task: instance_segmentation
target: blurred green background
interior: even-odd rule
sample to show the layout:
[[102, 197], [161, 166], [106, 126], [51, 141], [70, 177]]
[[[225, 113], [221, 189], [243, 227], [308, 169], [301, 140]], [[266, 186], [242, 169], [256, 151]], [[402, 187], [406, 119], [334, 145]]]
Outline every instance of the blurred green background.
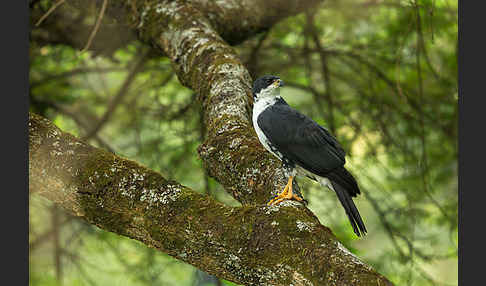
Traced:
[[[332, 131], [348, 153], [346, 167], [352, 171], [361, 186], [362, 194], [355, 201], [370, 233], [365, 238], [357, 240], [335, 194], [302, 177], [299, 182], [311, 209], [323, 224], [330, 227], [338, 238], [354, 253], [398, 285], [458, 285], [457, 180], [457, 140], [458, 98], [457, 65], [458, 34], [457, 1], [328, 0], [317, 9], [289, 18], [235, 47], [254, 78], [266, 74], [277, 74], [287, 83], [281, 94], [292, 105]], [[204, 135], [196, 93], [180, 85], [168, 59], [151, 54], [147, 45], [135, 42], [117, 49], [110, 55], [96, 55], [90, 52], [83, 52], [61, 43], [40, 40], [37, 33], [43, 28], [31, 24], [30, 59], [30, 110], [49, 118], [63, 130], [85, 139], [91, 144], [131, 159], [160, 172], [165, 176], [232, 206], [240, 205], [217, 182], [206, 176], [196, 150]], [[101, 230], [67, 214], [43, 198], [31, 194], [29, 208], [30, 285], [236, 285], [211, 276], [136, 241]], [[42, 11], [50, 7], [47, 1], [36, 1]], [[63, 11], [68, 7], [60, 7], [52, 16]], [[83, 19], [91, 26], [94, 19]]]

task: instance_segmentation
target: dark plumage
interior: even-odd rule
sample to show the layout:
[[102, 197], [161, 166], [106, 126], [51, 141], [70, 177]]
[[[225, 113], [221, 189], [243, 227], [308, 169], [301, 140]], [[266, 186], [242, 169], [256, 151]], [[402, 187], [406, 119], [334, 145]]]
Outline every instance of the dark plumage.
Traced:
[[[263, 146], [282, 161], [291, 185], [292, 178], [297, 174], [306, 176], [335, 191], [339, 200], [344, 208], [355, 233], [359, 236], [366, 233], [366, 229], [362, 219], [351, 197], [356, 197], [360, 192], [357, 182], [351, 174], [344, 168], [345, 160], [345, 152], [335, 138], [324, 128], [308, 117], [289, 106], [279, 95], [278, 89], [283, 84], [277, 76], [266, 76], [256, 80], [253, 86], [253, 93], [255, 101], [253, 112], [253, 119], [254, 127]], [[287, 199], [297, 199], [290, 189], [285, 188], [277, 202]], [[273, 200], [268, 204], [272, 204]]]

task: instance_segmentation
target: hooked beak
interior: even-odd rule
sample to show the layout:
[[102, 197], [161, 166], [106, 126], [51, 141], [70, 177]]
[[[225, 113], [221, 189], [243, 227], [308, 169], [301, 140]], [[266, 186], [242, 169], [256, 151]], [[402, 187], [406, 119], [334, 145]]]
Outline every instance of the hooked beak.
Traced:
[[280, 79], [276, 79], [278, 80], [275, 80], [273, 84], [277, 87], [279, 87], [284, 86], [284, 82]]

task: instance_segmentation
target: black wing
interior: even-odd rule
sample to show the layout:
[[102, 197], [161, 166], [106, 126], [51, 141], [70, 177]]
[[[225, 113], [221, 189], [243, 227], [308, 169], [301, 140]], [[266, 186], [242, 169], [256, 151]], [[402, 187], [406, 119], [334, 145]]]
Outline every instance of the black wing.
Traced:
[[258, 116], [257, 123], [258, 125], [270, 142], [281, 153], [289, 159], [307, 170], [318, 175], [324, 176], [331, 171], [345, 164], [345, 152], [333, 136], [324, 128], [318, 125], [316, 122], [287, 105], [282, 98], [278, 103], [269, 107]]

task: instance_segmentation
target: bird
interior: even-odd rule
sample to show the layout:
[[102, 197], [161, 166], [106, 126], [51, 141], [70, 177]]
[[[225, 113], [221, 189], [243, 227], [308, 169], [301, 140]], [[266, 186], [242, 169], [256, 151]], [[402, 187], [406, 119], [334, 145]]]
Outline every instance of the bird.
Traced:
[[352, 199], [361, 193], [357, 182], [351, 173], [345, 169], [345, 152], [334, 136], [325, 128], [317, 123], [312, 119], [293, 108], [280, 96], [280, 88], [285, 84], [278, 76], [270, 75], [265, 75], [254, 81], [252, 88], [254, 102], [252, 113], [253, 126], [260, 142], [267, 151], [282, 161], [283, 172], [288, 179], [286, 186], [276, 197], [269, 201], [266, 205], [276, 205], [286, 200], [293, 200], [302, 201], [304, 200], [292, 191], [292, 182], [297, 175], [304, 176], [316, 181], [322, 186], [327, 187], [335, 192], [349, 220], [355, 234], [359, 237], [365, 235], [367, 231], [360, 214]]

